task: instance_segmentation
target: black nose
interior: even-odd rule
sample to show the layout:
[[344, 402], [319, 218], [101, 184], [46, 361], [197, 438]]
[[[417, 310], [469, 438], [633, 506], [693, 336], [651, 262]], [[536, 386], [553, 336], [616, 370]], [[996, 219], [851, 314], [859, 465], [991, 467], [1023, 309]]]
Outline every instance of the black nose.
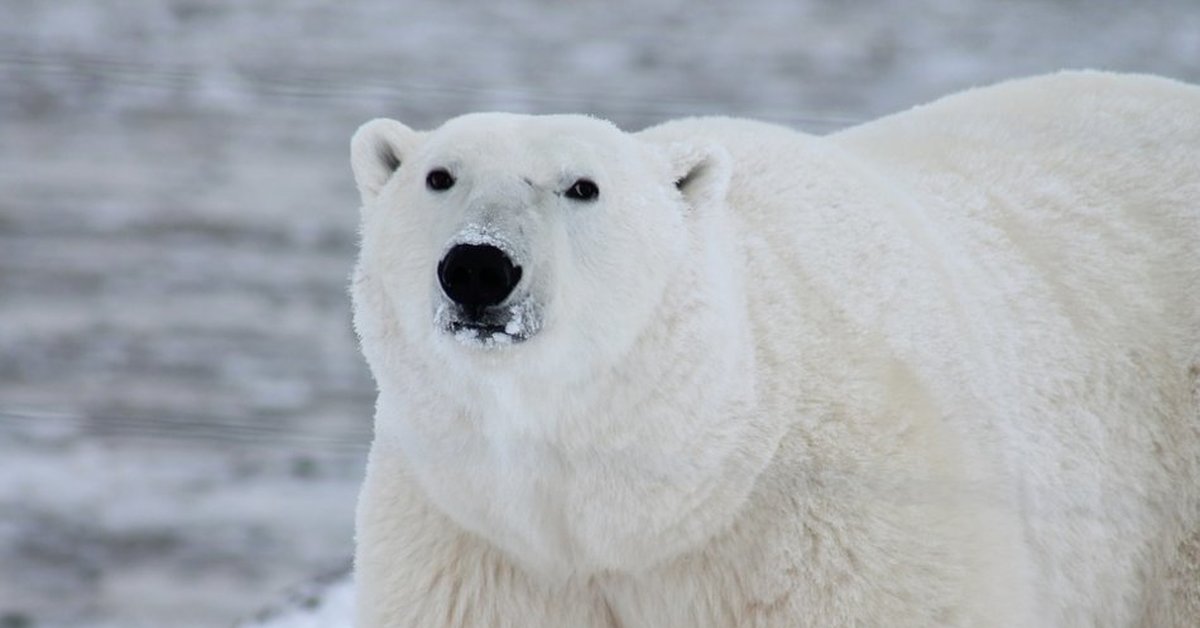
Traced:
[[438, 264], [437, 272], [439, 281], [444, 292], [453, 302], [468, 308], [479, 308], [499, 304], [511, 293], [521, 278], [521, 267], [516, 265], [507, 254], [497, 247], [489, 245], [460, 244], [453, 247]]

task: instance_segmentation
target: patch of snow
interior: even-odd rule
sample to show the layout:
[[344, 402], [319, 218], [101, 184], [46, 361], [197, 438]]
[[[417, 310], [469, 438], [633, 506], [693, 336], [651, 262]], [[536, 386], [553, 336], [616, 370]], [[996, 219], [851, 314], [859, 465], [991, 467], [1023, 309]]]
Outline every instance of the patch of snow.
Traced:
[[509, 238], [505, 237], [497, 230], [489, 226], [476, 223], [469, 223], [460, 230], [452, 240], [451, 246], [460, 244], [475, 245], [489, 245], [500, 249], [510, 256], [515, 256], [517, 249]]
[[239, 624], [237, 628], [353, 628], [354, 606], [354, 589], [351, 575], [344, 573], [339, 573], [330, 578], [318, 578], [290, 592], [286, 601], [279, 606], [263, 612], [253, 619]]

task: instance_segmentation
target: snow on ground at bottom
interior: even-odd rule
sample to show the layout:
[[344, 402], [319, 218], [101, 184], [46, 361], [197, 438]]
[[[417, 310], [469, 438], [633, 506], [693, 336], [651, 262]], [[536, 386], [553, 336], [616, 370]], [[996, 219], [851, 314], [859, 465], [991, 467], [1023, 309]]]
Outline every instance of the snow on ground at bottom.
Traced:
[[[0, 494], [0, 626], [222, 626], [266, 606], [300, 580], [348, 563], [354, 497], [363, 460], [357, 453], [318, 459], [309, 454], [240, 446], [210, 449], [153, 441], [118, 441], [82, 437], [72, 431], [34, 430], [4, 443]], [[63, 419], [40, 417], [49, 423]]]
[[280, 602], [262, 611], [252, 618], [239, 624], [237, 628], [353, 628], [354, 592], [352, 579], [347, 572], [339, 571], [316, 578], [293, 589]]

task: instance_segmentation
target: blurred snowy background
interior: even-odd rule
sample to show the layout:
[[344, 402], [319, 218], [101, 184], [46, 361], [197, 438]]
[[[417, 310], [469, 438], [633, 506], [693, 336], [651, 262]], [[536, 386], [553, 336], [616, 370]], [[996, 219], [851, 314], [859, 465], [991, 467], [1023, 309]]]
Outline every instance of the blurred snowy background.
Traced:
[[824, 133], [966, 87], [1070, 66], [1147, 71], [1200, 82], [1200, 2], [1022, 1], [743, 1], [658, 0], [633, 3], [533, 0], [480, 3], [423, 0], [395, 2], [184, 0], [0, 0], [0, 628], [43, 626], [223, 626], [267, 604], [289, 585], [346, 563], [351, 550], [353, 501], [369, 436], [374, 389], [353, 341], [344, 286], [354, 257], [357, 200], [348, 168], [348, 139], [358, 123], [385, 114], [422, 128], [471, 110], [594, 113], [631, 130], [674, 116], [709, 113], [756, 117]]

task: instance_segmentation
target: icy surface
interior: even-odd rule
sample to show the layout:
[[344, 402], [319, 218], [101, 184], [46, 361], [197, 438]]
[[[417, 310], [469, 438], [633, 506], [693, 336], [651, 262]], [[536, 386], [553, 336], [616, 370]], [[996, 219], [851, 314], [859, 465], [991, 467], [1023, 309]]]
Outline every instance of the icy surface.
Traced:
[[592, 113], [631, 129], [681, 115], [712, 113], [758, 117], [822, 133], [969, 86], [1068, 66], [1143, 70], [1200, 82], [1200, 4], [1187, 0], [1144, 3], [917, 0], [898, 13], [896, 3], [775, 0], [717, 4], [664, 0], [637, 3], [636, 11], [609, 2], [525, 0], [487, 3], [182, 0], [0, 0], [0, 626], [221, 626], [254, 614], [291, 586], [344, 561], [351, 549], [352, 507], [368, 435], [374, 392], [351, 334], [345, 285], [354, 252], [357, 198], [348, 169], [348, 138], [358, 123], [385, 114], [419, 128], [474, 110]]
[[257, 616], [240, 624], [237, 628], [351, 628], [354, 614], [354, 591], [351, 576], [345, 572], [336, 572], [306, 583], [289, 592], [286, 600], [278, 607], [265, 610]]

